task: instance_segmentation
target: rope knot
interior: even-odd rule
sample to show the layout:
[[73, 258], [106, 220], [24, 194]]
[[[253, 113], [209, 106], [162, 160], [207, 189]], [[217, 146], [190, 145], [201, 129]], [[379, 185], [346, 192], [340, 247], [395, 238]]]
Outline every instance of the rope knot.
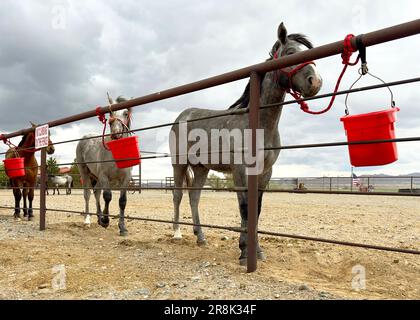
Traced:
[[8, 140], [5, 136], [4, 134], [0, 134], [0, 140], [4, 142], [3, 143], [7, 144]]
[[300, 102], [300, 109], [305, 112], [308, 112], [309, 110], [309, 106], [305, 101], [301, 101], [303, 102]]
[[107, 119], [106, 118], [105, 113], [104, 115], [101, 111], [101, 107], [97, 107], [96, 109], [96, 113], [100, 122], [103, 124], [106, 124]]
[[347, 65], [353, 66], [357, 64], [359, 61], [360, 57], [358, 57], [356, 61], [353, 63], [350, 62], [350, 59], [353, 53], [357, 51], [358, 50], [354, 49], [351, 42], [354, 37], [356, 37], [352, 34], [350, 34], [346, 36], [344, 40], [344, 46], [343, 51], [341, 55], [342, 59], [342, 64]]

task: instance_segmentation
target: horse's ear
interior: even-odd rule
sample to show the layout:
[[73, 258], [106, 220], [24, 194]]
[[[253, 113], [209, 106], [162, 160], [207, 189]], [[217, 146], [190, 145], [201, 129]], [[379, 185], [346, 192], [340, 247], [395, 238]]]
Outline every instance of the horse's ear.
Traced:
[[30, 125], [31, 123], [32, 128], [36, 128], [37, 126], [37, 125], [30, 121]]
[[280, 42], [280, 43], [284, 45], [286, 42], [288, 33], [286, 28], [283, 22], [282, 22], [279, 27], [278, 30], [278, 39]]
[[109, 104], [113, 105], [114, 104], [114, 100], [112, 98], [107, 91], [107, 95]]

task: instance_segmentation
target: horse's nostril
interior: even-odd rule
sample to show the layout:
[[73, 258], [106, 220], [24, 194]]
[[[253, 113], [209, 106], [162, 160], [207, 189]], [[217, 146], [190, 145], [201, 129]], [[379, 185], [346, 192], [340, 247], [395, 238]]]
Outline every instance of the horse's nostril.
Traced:
[[313, 83], [314, 78], [311, 76], [309, 76], [308, 79], [309, 84], [310, 84], [312, 87]]

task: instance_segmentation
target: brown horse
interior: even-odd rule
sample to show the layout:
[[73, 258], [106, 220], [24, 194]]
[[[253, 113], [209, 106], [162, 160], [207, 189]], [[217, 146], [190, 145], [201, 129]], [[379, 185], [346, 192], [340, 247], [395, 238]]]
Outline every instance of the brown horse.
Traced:
[[[14, 218], [20, 221], [20, 201], [23, 194], [23, 207], [24, 217], [28, 217], [29, 222], [34, 218], [32, 207], [32, 203], [34, 198], [34, 189], [36, 185], [38, 169], [38, 164], [35, 155], [36, 150], [35, 147], [35, 132], [32, 131], [24, 136], [19, 144], [16, 148], [10, 148], [6, 154], [6, 159], [21, 157], [24, 157], [25, 176], [13, 178], [10, 179], [10, 185], [13, 190], [15, 201]], [[49, 144], [46, 150], [48, 154], [53, 154], [55, 150], [49, 138]], [[27, 197], [29, 202], [29, 208], [27, 208]], [[33, 125], [34, 129], [37, 126]]]

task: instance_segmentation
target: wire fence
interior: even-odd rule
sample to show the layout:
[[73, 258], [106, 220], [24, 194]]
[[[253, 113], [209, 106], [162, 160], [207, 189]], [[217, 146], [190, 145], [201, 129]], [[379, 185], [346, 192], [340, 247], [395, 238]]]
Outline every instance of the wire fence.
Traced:
[[[260, 74], [276, 70], [343, 53], [344, 41], [340, 41], [278, 59], [251, 66], [217, 76], [113, 105], [111, 111], [115, 111], [146, 104], [216, 86], [250, 77], [250, 102], [248, 108], [231, 110], [210, 116], [193, 119], [187, 122], [206, 121], [213, 118], [243, 116], [248, 114], [249, 127], [255, 137], [259, 124], [258, 115], [261, 109], [276, 108], [301, 102], [393, 86], [419, 82], [420, 78], [415, 78], [331, 93], [310, 98], [293, 100], [274, 104], [259, 106], [259, 89], [261, 82]], [[420, 254], [419, 250], [399, 248], [389, 248], [377, 245], [361, 244], [320, 238], [286, 234], [257, 230], [258, 198], [258, 178], [256, 174], [249, 174], [248, 179], [248, 187], [244, 188], [236, 187], [227, 187], [207, 186], [203, 190], [218, 191], [247, 192], [248, 198], [248, 229], [232, 227], [199, 224], [203, 227], [221, 229], [248, 234], [248, 273], [256, 270], [256, 253], [257, 233], [279, 237], [292, 238], [302, 240], [324, 242], [326, 243], [410, 254]], [[334, 187], [334, 178], [326, 179], [322, 177], [322, 189], [320, 189], [321, 179], [309, 180], [297, 180], [293, 189], [285, 181], [277, 180], [271, 182], [267, 192], [329, 193], [342, 194], [361, 194], [384, 195], [416, 196], [414, 178], [410, 180], [410, 192], [384, 192], [375, 188], [375, 193], [368, 187], [375, 184], [373, 179], [363, 183], [367, 183], [368, 193], [358, 189], [354, 192], [350, 183], [350, 189], [346, 189], [351, 181], [346, 181], [346, 187], [340, 187], [340, 181]], [[411, 36], [420, 33], [420, 19], [411, 22], [365, 34], [361, 38], [362, 43], [366, 47]], [[41, 165], [28, 167], [24, 169], [34, 169], [39, 168], [41, 172], [40, 195], [40, 209], [34, 209], [40, 211], [40, 229], [45, 230], [45, 216], [47, 211], [84, 215], [88, 213], [50, 208], [46, 207], [46, 182], [47, 178], [46, 153], [45, 147], [41, 152]], [[265, 151], [276, 150], [285, 150], [309, 148], [323, 148], [327, 147], [420, 141], [420, 137], [406, 137], [408, 138], [366, 141], [344, 142], [283, 146], [276, 146], [264, 149]], [[49, 126], [53, 127], [109, 113], [111, 109], [107, 106], [79, 114], [49, 122]], [[154, 155], [115, 160], [95, 161], [79, 163], [61, 163], [57, 166], [73, 166], [79, 164], [91, 164], [132, 160], [148, 160], [189, 155], [184, 153], [176, 154], [143, 152]], [[155, 187], [149, 186], [144, 187], [140, 181], [137, 189], [158, 190], [195, 190], [204, 188], [196, 188], [167, 186], [165, 180], [165, 187], [159, 186]], [[131, 133], [135, 133], [178, 125], [177, 121], [130, 130]], [[29, 133], [34, 128], [30, 128], [3, 135], [1, 139], [8, 139]], [[173, 223], [173, 221], [126, 216], [127, 219], [160, 223]], [[59, 145], [90, 139], [103, 138], [104, 134], [92, 137], [88, 137], [57, 142], [52, 144]], [[112, 190], [136, 190], [136, 186], [130, 186], [126, 188], [112, 188]], [[243, 153], [248, 150], [241, 149], [218, 152], [239, 152]], [[252, 149], [256, 151], [256, 142], [253, 140]], [[355, 38], [352, 42], [353, 48], [357, 48]], [[181, 222], [178, 224], [197, 226], [189, 223]], [[14, 209], [18, 208], [4, 206], [0, 208]], [[87, 186], [75, 189], [86, 190]], [[119, 216], [108, 216], [114, 218], [119, 218]]]

